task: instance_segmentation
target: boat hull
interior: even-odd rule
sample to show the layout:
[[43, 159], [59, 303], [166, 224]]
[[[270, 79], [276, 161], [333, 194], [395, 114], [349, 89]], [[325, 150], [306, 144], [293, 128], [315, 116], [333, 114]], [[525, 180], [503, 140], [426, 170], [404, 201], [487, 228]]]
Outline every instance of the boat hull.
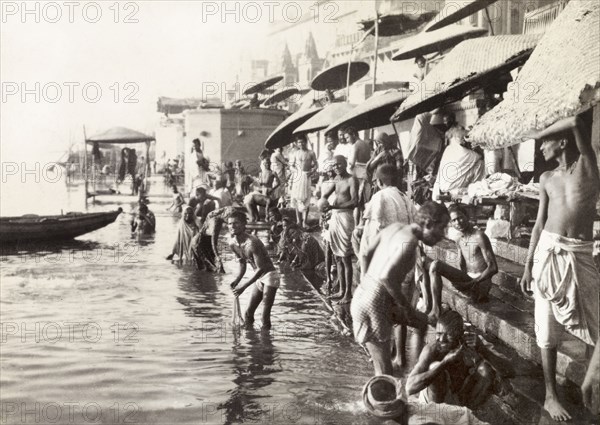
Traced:
[[123, 209], [120, 208], [116, 211], [97, 213], [81, 213], [52, 216], [32, 216], [10, 217], [0, 218], [0, 242], [5, 243], [19, 243], [37, 241], [60, 240], [67, 240], [97, 230], [114, 222]]

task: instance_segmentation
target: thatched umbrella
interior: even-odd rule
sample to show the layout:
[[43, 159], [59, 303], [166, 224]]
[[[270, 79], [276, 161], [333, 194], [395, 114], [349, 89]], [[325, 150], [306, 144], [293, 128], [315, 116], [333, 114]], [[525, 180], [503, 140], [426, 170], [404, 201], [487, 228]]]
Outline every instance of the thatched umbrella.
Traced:
[[351, 110], [355, 108], [355, 105], [344, 102], [339, 102], [335, 103], [332, 103], [324, 107], [323, 109], [297, 128], [293, 133], [295, 134], [308, 133], [321, 130], [329, 126], [333, 122], [343, 116]]
[[434, 53], [441, 52], [452, 48], [464, 40], [480, 37], [488, 33], [487, 29], [478, 27], [469, 27], [454, 25], [432, 32], [422, 32], [413, 37], [406, 39], [402, 47], [396, 52], [392, 58], [394, 60], [405, 60]]
[[265, 147], [268, 149], [273, 149], [283, 147], [293, 142], [294, 140], [293, 131], [317, 113], [322, 110], [322, 107], [315, 107], [317, 108], [305, 109], [300, 110], [291, 115], [285, 120], [270, 134], [265, 143]]
[[368, 74], [370, 67], [368, 63], [359, 61], [348, 63], [344, 63], [333, 66], [321, 71], [311, 82], [311, 89], [321, 91], [329, 90], [334, 91], [339, 90], [348, 86], [359, 80]]
[[575, 115], [591, 108], [600, 101], [600, 3], [596, 0], [571, 1], [548, 29], [515, 81], [515, 91], [508, 92], [503, 101], [476, 122], [469, 136], [471, 142], [492, 149], [512, 145], [522, 141], [522, 137], [536, 130], [544, 129], [561, 119]]
[[[461, 2], [446, 2], [446, 6], [425, 29], [426, 32], [437, 30], [446, 26], [457, 22], [485, 8], [487, 13], [487, 7], [498, 0], [464, 0]], [[490, 21], [488, 14], [488, 21]]]
[[246, 89], [243, 93], [244, 95], [248, 95], [262, 93], [267, 89], [271, 87], [281, 81], [284, 77], [280, 75], [278, 76], [270, 77], [258, 83], [252, 85]]
[[511, 70], [523, 64], [531, 54], [541, 36], [537, 33], [530, 35], [512, 35], [494, 36], [464, 41], [449, 53], [423, 80], [416, 91], [402, 103], [400, 107], [392, 117], [392, 121], [402, 121], [413, 117], [420, 113], [427, 112], [444, 105], [460, 100], [473, 91], [496, 84], [500, 78], [506, 77]]
[[263, 106], [272, 106], [287, 99], [292, 96], [300, 94], [299, 88], [291, 87], [285, 87], [276, 91], [264, 100]]
[[338, 119], [334, 121], [325, 129], [325, 134], [331, 131], [335, 131], [345, 126], [352, 126], [358, 131], [382, 126], [390, 124], [389, 118], [403, 101], [408, 97], [409, 93], [408, 89], [402, 90], [392, 89], [380, 94], [375, 94], [365, 101]]

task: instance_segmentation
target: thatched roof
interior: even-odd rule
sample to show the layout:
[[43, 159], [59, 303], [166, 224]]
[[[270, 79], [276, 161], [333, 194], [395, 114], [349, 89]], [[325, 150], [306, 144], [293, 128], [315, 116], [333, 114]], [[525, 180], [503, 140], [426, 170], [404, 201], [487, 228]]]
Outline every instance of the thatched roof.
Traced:
[[393, 121], [400, 121], [411, 118], [420, 113], [427, 112], [439, 107], [459, 100], [475, 90], [496, 84], [507, 75], [509, 71], [523, 64], [532, 52], [541, 36], [537, 34], [531, 35], [507, 35], [486, 37], [464, 41], [454, 48], [425, 78], [419, 85], [416, 91], [404, 101], [392, 118]]
[[600, 101], [600, 2], [596, 0], [572, 0], [548, 29], [516, 79], [514, 89], [507, 93], [503, 101], [493, 109], [480, 118], [471, 131], [469, 137], [471, 142], [491, 149], [507, 146], [521, 142], [524, 135], [533, 131], [543, 129], [564, 118], [575, 115], [592, 107]]

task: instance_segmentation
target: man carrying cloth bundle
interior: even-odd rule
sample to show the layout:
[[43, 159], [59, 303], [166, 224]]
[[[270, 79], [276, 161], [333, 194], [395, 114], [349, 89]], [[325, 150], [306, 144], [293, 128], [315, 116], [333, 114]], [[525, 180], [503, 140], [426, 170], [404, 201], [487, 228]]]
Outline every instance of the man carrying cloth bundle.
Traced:
[[557, 348], [562, 328], [582, 340], [591, 347], [596, 343], [598, 335], [598, 320], [600, 275], [593, 261], [593, 225], [596, 214], [596, 206], [600, 193], [600, 180], [597, 163], [591, 144], [589, 128], [579, 116], [561, 120], [531, 137], [544, 140], [541, 149], [545, 160], [556, 160], [559, 165], [553, 170], [543, 173], [540, 179], [540, 200], [538, 214], [533, 231], [521, 287], [528, 297], [532, 288], [535, 301], [535, 324], [537, 343], [540, 348], [546, 388], [545, 408], [554, 420], [566, 421], [572, 417], [559, 401], [556, 389], [556, 376]]

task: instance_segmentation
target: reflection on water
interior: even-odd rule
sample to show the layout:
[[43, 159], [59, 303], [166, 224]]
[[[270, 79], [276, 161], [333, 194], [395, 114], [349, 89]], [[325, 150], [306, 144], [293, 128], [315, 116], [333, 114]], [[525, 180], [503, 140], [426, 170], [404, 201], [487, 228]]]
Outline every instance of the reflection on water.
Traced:
[[[244, 330], [232, 326], [233, 296], [228, 286], [238, 272], [237, 262], [228, 254], [224, 254], [226, 275], [214, 275], [170, 263], [164, 259], [171, 250], [178, 218], [164, 211], [171, 199], [164, 198], [163, 203], [152, 203], [150, 207], [157, 217], [157, 233], [149, 237], [132, 238], [129, 229], [130, 214], [121, 214], [115, 223], [72, 241], [2, 252], [0, 300], [2, 328], [2, 350], [1, 373], [3, 423], [282, 423], [367, 423], [371, 420], [361, 411], [360, 390], [372, 372], [367, 360], [350, 339], [339, 336], [329, 323], [328, 314], [300, 274], [284, 274], [272, 312], [273, 330], [269, 333], [260, 332], [260, 307], [257, 313], [256, 329]], [[112, 210], [120, 206], [129, 212], [134, 204], [128, 200], [122, 204], [107, 203], [91, 207], [92, 211]], [[250, 290], [241, 297], [242, 308], [247, 305]]]

